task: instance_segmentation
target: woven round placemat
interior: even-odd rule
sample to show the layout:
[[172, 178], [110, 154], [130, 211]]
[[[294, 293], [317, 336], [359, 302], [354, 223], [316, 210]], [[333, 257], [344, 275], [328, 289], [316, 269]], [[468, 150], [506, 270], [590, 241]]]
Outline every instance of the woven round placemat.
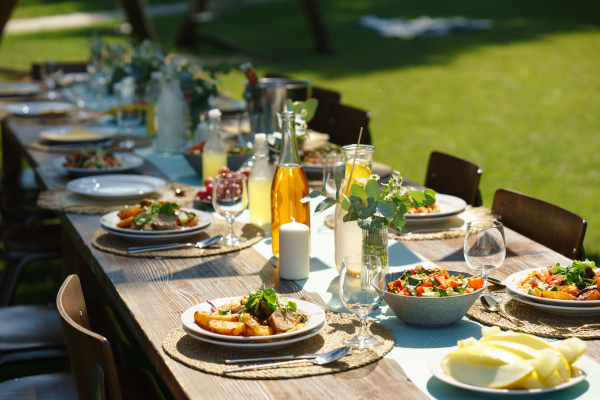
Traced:
[[[67, 154], [75, 152], [77, 148], [75, 147], [67, 147], [63, 144], [51, 142], [43, 139], [36, 139], [27, 143], [26, 146], [34, 150], [54, 153]], [[112, 138], [110, 146], [103, 148], [106, 150], [118, 152], [128, 152], [136, 148], [140, 148], [149, 146], [153, 143], [150, 139], [138, 137], [131, 137], [135, 142], [135, 146], [132, 148], [123, 148], [119, 147], [119, 143], [129, 139], [125, 136], [119, 135]], [[79, 147], [84, 148], [89, 144], [84, 143]]]
[[600, 316], [567, 316], [548, 313], [510, 298], [506, 293], [494, 293], [494, 296], [502, 299], [504, 306], [505, 312], [521, 321], [524, 325], [520, 327], [515, 325], [498, 313], [489, 311], [483, 307], [480, 301], [476, 301], [467, 313], [469, 317], [489, 325], [498, 326], [503, 329], [521, 332], [546, 337], [564, 338], [575, 337], [583, 339], [596, 339], [600, 338], [600, 328], [596, 327], [582, 330], [574, 334], [563, 334], [540, 323], [543, 322], [549, 325], [559, 327], [573, 327], [593, 323], [600, 323]]
[[383, 341], [381, 345], [373, 349], [363, 350], [355, 350], [350, 354], [335, 362], [324, 365], [315, 365], [309, 362], [228, 373], [223, 373], [223, 370], [240, 366], [259, 365], [263, 363], [225, 364], [223, 360], [232, 359], [285, 356], [290, 355], [299, 355], [311, 353], [325, 353], [334, 349], [345, 346], [343, 341], [357, 333], [360, 324], [358, 318], [354, 315], [326, 311], [327, 325], [319, 334], [281, 349], [260, 352], [231, 350], [195, 339], [185, 333], [181, 327], [171, 330], [163, 342], [163, 349], [174, 359], [192, 368], [212, 374], [245, 379], [278, 379], [295, 378], [336, 373], [353, 369], [370, 364], [384, 357], [394, 346], [394, 337], [391, 331], [382, 325], [369, 321], [368, 326], [372, 335]]
[[[252, 246], [263, 238], [265, 232], [258, 226], [237, 221], [235, 221], [233, 226], [236, 236], [245, 240], [239, 245], [235, 246], [229, 246], [219, 243], [204, 249], [198, 249], [194, 247], [160, 251], [155, 251], [132, 254], [127, 254], [127, 248], [131, 246], [136, 246], [145, 245], [138, 242], [128, 240], [122, 237], [110, 234], [106, 231], [102, 229], [97, 230], [92, 237], [92, 245], [100, 250], [118, 255], [134, 257], [188, 258], [219, 255], [236, 251]], [[225, 220], [213, 218], [211, 225], [206, 229], [193, 236], [176, 242], [189, 242], [194, 243], [212, 236], [221, 235], [225, 236], [228, 230], [228, 226]]]
[[[81, 214], [105, 214], [113, 211], [117, 211], [127, 207], [139, 205], [139, 200], [124, 200], [111, 201], [103, 199], [91, 198], [74, 193], [65, 188], [53, 188], [43, 192], [39, 195], [37, 203], [38, 207], [54, 211], [60, 211]], [[147, 197], [155, 200], [178, 203], [181, 207], [193, 202], [196, 195], [196, 189], [192, 186], [179, 183], [170, 183], [173, 187], [182, 189], [184, 196], [176, 196], [174, 190], [166, 187]]]
[[[424, 233], [419, 233], [403, 234], [390, 230], [388, 237], [395, 240], [400, 241], [434, 240], [461, 237], [465, 235], [465, 230], [460, 227], [453, 226], [449, 231], [447, 227], [440, 227], [439, 231]], [[470, 215], [468, 220], [483, 219], [487, 219], [496, 220], [497, 218], [492, 211], [484, 207], [477, 207], [467, 206], [465, 213], [469, 213]], [[333, 215], [329, 215], [323, 220], [326, 226], [332, 229], [334, 228], [334, 224]], [[429, 225], [423, 227], [427, 229], [433, 229], [437, 228], [435, 224]], [[466, 227], [466, 221], [463, 225]]]

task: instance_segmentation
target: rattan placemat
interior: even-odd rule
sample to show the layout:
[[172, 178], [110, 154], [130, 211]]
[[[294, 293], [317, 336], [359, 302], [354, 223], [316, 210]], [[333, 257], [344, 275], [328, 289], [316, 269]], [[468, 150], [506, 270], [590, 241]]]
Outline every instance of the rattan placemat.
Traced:
[[582, 330], [574, 334], [564, 334], [539, 323], [543, 322], [552, 326], [561, 327], [574, 327], [594, 323], [600, 323], [600, 315], [592, 316], [566, 316], [548, 313], [536, 308], [512, 299], [505, 293], [493, 293], [494, 296], [503, 300], [505, 311], [525, 324], [520, 327], [515, 325], [498, 313], [489, 311], [482, 306], [480, 301], [476, 301], [467, 313], [467, 316], [484, 323], [490, 325], [498, 326], [503, 329], [527, 333], [532, 334], [537, 336], [561, 338], [577, 337], [583, 339], [596, 339], [600, 338], [600, 328], [596, 327]]
[[[388, 236], [391, 239], [402, 241], [431, 240], [446, 239], [450, 238], [463, 237], [465, 232], [466, 223], [471, 220], [480, 219], [497, 219], [491, 210], [484, 207], [477, 207], [467, 206], [465, 212], [455, 219], [457, 220], [449, 223], [445, 220], [441, 226], [432, 223], [427, 225], [423, 224], [416, 228], [405, 229], [405, 233], [399, 233], [390, 229]], [[325, 225], [332, 229], [334, 228], [334, 224], [333, 215], [329, 215], [324, 220]], [[432, 232], [422, 233], [418, 233], [418, 230], [423, 228], [427, 230], [436, 230]], [[408, 234], [412, 229], [415, 229], [415, 233]]]
[[295, 378], [336, 373], [353, 369], [370, 364], [384, 357], [394, 346], [394, 337], [390, 329], [369, 320], [368, 324], [370, 333], [383, 341], [383, 345], [367, 350], [355, 350], [350, 354], [333, 363], [324, 365], [315, 365], [310, 362], [245, 371], [226, 373], [221, 372], [225, 369], [249, 365], [258, 365], [262, 363], [224, 364], [225, 359], [235, 359], [284, 356], [289, 355], [300, 355], [310, 353], [325, 353], [334, 349], [345, 346], [343, 342], [346, 338], [353, 336], [357, 333], [360, 324], [358, 318], [353, 315], [327, 311], [326, 316], [328, 324], [319, 334], [281, 349], [257, 352], [233, 350], [200, 341], [186, 334], [180, 326], [170, 331], [163, 343], [163, 349], [174, 359], [190, 367], [207, 373], [245, 379], [278, 379]]
[[[83, 148], [90, 144], [86, 143], [83, 143], [79, 146], [68, 145], [52, 142], [42, 139], [36, 139], [27, 143], [26, 146], [31, 149], [40, 151], [64, 154], [74, 153], [79, 148]], [[123, 148], [119, 147], [119, 143], [129, 139], [125, 136], [119, 135], [112, 138], [109, 145], [103, 149], [117, 152], [124, 151], [131, 151], [132, 149], [150, 146], [152, 142], [150, 139], [138, 137], [131, 137], [135, 142], [134, 148]]]
[[[126, 249], [131, 246], [150, 245], [155, 243], [142, 243], [131, 241], [119, 236], [113, 235], [102, 229], [97, 230], [92, 237], [92, 245], [97, 248], [103, 251], [124, 256], [137, 257], [187, 258], [219, 255], [236, 251], [252, 246], [263, 238], [265, 232], [258, 226], [237, 221], [235, 221], [233, 228], [237, 237], [243, 239], [242, 244], [235, 246], [229, 246], [219, 243], [204, 249], [198, 249], [194, 247], [179, 249], [160, 251], [156, 251], [132, 254], [127, 254]], [[227, 222], [225, 220], [213, 218], [211, 225], [206, 229], [193, 236], [176, 242], [185, 242], [195, 243], [206, 238], [219, 235], [226, 235], [228, 228]]]
[[[131, 206], [139, 205], [139, 200], [118, 200], [114, 201], [96, 198], [91, 198], [74, 193], [65, 188], [52, 188], [39, 194], [37, 205], [41, 208], [50, 210], [81, 214], [104, 214]], [[181, 189], [184, 195], [182, 196], [176, 196], [175, 191], [169, 187], [165, 187], [147, 197], [161, 201], [173, 202], [183, 206], [190, 204], [194, 199], [196, 195], [196, 189], [192, 186], [179, 183], [170, 183], [171, 187]]]

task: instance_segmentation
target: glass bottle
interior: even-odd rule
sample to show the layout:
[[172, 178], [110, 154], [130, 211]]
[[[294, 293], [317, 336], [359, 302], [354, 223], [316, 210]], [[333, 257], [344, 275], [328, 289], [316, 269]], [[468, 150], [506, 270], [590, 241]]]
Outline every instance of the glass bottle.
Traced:
[[308, 202], [303, 203], [299, 200], [309, 194], [308, 183], [298, 154], [295, 130], [295, 113], [291, 111], [282, 111], [282, 136], [281, 151], [271, 190], [271, 202], [272, 206], [271, 221], [272, 245], [274, 257], [279, 259], [279, 226], [291, 222], [293, 217], [296, 222], [310, 226], [310, 207]]
[[267, 143], [266, 134], [256, 134], [254, 140], [254, 162], [249, 177], [248, 185], [249, 195], [249, 202], [250, 222], [260, 226], [271, 223], [271, 199], [270, 194], [273, 181], [273, 171], [269, 161], [269, 152]]
[[156, 108], [160, 96], [161, 90], [162, 71], [153, 71], [151, 74], [151, 80], [145, 90], [145, 99], [146, 107], [145, 118], [146, 128], [148, 136], [152, 137], [156, 136]]
[[156, 108], [156, 136], [155, 147], [157, 151], [169, 153], [174, 153], [179, 152], [185, 143], [185, 123], [184, 121], [185, 105], [179, 83], [173, 76], [173, 71], [170, 67], [165, 70], [165, 78], [161, 86], [161, 89]]
[[[343, 218], [346, 213], [338, 202], [335, 207], [334, 216], [334, 227], [335, 259], [336, 267], [339, 273], [341, 269], [342, 259], [347, 256], [355, 254], [361, 250], [363, 246], [363, 232], [356, 221], [343, 222]], [[358, 145], [358, 151], [356, 145], [347, 145], [342, 148], [346, 166], [344, 179], [340, 193], [340, 198], [343, 194], [350, 195], [350, 188], [353, 183], [356, 183], [356, 178], [367, 178], [371, 175], [371, 171], [375, 147], [368, 145]], [[354, 159], [356, 153], [356, 164], [353, 171], [352, 167]], [[352, 170], [352, 178], [349, 177]]]
[[217, 109], [211, 109], [208, 113], [209, 120], [208, 123], [208, 136], [203, 149], [202, 158], [202, 169], [203, 181], [208, 177], [214, 177], [218, 174], [218, 170], [222, 167], [227, 165], [227, 158], [226, 147], [221, 135], [221, 111]]

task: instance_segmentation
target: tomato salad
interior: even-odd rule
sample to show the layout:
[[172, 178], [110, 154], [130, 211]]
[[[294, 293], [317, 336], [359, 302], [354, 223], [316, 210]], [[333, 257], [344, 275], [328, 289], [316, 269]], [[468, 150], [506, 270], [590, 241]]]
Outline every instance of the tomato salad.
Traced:
[[[230, 155], [234, 155], [247, 153], [251, 151], [251, 149], [243, 146], [237, 145], [232, 145], [228, 147], [227, 154]], [[205, 140], [198, 144], [195, 145], [188, 150], [188, 154], [202, 155], [203, 150], [206, 140]]]
[[464, 277], [460, 274], [457, 276], [450, 276], [446, 268], [428, 270], [419, 265], [414, 269], [405, 271], [399, 279], [388, 283], [388, 292], [400, 295], [422, 297], [446, 297], [472, 293], [483, 288], [484, 284], [483, 278], [477, 277], [474, 278]]

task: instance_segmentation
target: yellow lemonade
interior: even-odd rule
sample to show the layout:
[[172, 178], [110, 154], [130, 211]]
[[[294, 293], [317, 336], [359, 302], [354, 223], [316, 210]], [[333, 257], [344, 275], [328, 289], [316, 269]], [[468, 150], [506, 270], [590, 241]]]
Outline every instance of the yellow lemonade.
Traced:
[[249, 199], [250, 222], [260, 226], [270, 224], [271, 220], [271, 195], [272, 179], [264, 178], [260, 179], [250, 179], [248, 183]]
[[226, 153], [202, 153], [202, 174], [203, 180], [209, 177], [214, 177], [218, 174], [218, 170], [222, 167], [227, 166], [227, 157]]
[[148, 136], [152, 137], [156, 136], [155, 114], [155, 110], [156, 104], [152, 103], [147, 103], [145, 113], [146, 128]]

